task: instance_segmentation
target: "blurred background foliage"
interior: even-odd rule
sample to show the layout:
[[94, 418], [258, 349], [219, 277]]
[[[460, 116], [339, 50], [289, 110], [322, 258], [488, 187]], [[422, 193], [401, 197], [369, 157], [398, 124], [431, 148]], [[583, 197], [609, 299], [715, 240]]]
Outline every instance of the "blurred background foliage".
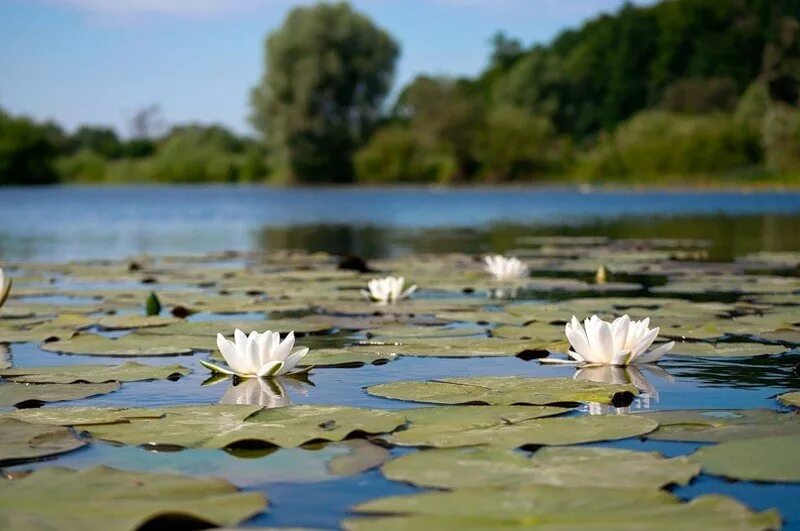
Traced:
[[488, 68], [473, 79], [420, 76], [399, 90], [395, 102], [387, 102], [400, 49], [392, 37], [346, 3], [322, 3], [292, 10], [280, 28], [266, 38], [263, 76], [251, 93], [253, 137], [242, 137], [217, 125], [178, 125], [164, 132], [157, 105], [142, 110], [132, 119], [132, 136], [124, 139], [107, 127], [86, 125], [69, 134], [58, 126], [0, 112], [0, 184], [35, 184], [57, 182], [175, 182], [370, 183], [624, 182], [693, 184], [778, 182], [800, 184], [800, 0], [669, 0], [647, 6], [627, 5], [612, 15], [603, 15], [557, 36], [550, 44], [529, 46], [500, 32], [492, 40]]

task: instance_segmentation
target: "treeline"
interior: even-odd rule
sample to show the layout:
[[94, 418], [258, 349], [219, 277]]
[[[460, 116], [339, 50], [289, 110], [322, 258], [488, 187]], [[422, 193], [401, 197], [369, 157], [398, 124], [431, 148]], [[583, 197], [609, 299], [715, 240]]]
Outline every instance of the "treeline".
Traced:
[[68, 135], [52, 123], [38, 124], [0, 112], [0, 184], [64, 181], [103, 182], [220, 182], [265, 181], [280, 183], [354, 182], [373, 183], [431, 182], [450, 183], [576, 181], [580, 182], [629, 181], [643, 182], [772, 181], [800, 183], [800, 0], [667, 0], [647, 7], [627, 5], [612, 15], [604, 15], [559, 35], [549, 44], [529, 47], [500, 33], [493, 40], [488, 68], [475, 78], [418, 77], [401, 90], [393, 105], [385, 105], [400, 48], [390, 35], [345, 3], [325, 3], [293, 9], [280, 28], [266, 38], [264, 75], [252, 92], [252, 123], [261, 138], [242, 138], [219, 126], [180, 126], [158, 136], [143, 127], [133, 140], [120, 140], [111, 129], [85, 126]]

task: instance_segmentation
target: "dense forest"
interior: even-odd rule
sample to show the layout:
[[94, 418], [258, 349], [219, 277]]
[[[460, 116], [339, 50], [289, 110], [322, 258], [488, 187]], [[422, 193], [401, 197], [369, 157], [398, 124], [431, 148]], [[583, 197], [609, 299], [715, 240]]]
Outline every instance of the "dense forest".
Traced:
[[551, 43], [528, 46], [499, 32], [492, 40], [488, 66], [477, 78], [418, 77], [401, 90], [395, 102], [387, 101], [400, 48], [390, 35], [344, 2], [292, 9], [281, 28], [266, 38], [264, 75], [251, 94], [252, 123], [259, 136], [244, 139], [219, 126], [183, 125], [159, 134], [153, 132], [154, 108], [138, 113], [132, 138], [123, 140], [109, 127], [84, 126], [69, 134], [53, 123], [40, 123], [0, 111], [0, 184], [31, 184], [55, 182], [179, 182], [372, 183], [599, 182], [678, 183], [682, 184], [778, 182], [800, 184], [800, 0], [668, 0], [646, 7], [628, 5], [559, 34]]

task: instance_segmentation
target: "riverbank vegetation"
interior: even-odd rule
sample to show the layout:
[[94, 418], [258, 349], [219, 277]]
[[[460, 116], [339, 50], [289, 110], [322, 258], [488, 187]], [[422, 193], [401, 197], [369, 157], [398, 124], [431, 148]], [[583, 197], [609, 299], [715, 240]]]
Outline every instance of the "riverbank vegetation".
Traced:
[[400, 48], [390, 35], [345, 3], [296, 8], [265, 42], [265, 72], [251, 94], [253, 127], [259, 133], [252, 138], [239, 136], [218, 125], [181, 125], [156, 136], [143, 127], [133, 138], [121, 139], [113, 129], [88, 125], [68, 134], [58, 126], [0, 112], [0, 184], [32, 184], [54, 182], [186, 182], [359, 183], [634, 182], [664, 184], [800, 182], [800, 0], [671, 0], [644, 7], [627, 5], [612, 15], [603, 15], [558, 35], [550, 44], [528, 46], [501, 33], [494, 38], [488, 67], [475, 78], [418, 77], [400, 90], [395, 102], [386, 102]]

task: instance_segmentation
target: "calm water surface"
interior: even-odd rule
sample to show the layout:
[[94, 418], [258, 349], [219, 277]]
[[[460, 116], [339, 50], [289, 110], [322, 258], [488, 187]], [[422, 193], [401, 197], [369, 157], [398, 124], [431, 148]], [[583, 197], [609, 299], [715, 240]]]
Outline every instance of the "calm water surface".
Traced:
[[[137, 254], [181, 254], [228, 250], [256, 250], [292, 248], [376, 257], [419, 252], [479, 252], [512, 250], [523, 235], [603, 235], [618, 238], [702, 238], [711, 241], [711, 259], [726, 260], [754, 251], [800, 251], [800, 193], [579, 192], [571, 189], [434, 190], [418, 189], [269, 189], [257, 187], [156, 187], [88, 188], [0, 188], [0, 260], [60, 261], [91, 258], [119, 258]], [[284, 450], [252, 458], [242, 467], [242, 458], [221, 452], [164, 454], [100, 444], [59, 458], [56, 463], [81, 467], [101, 463], [130, 468], [164, 469], [192, 473], [207, 472], [209, 460], [222, 461], [219, 472], [245, 488], [266, 490], [271, 500], [271, 510], [246, 525], [299, 526], [335, 528], [353, 503], [384, 495], [415, 492], [417, 488], [384, 480], [377, 470], [346, 478], [321, 477], [312, 466], [325, 450]], [[667, 358], [661, 365], [663, 372], [642, 374], [655, 391], [633, 403], [631, 410], [697, 408], [776, 408], [775, 395], [800, 388], [795, 366], [800, 362], [797, 352], [777, 357], [713, 362], [688, 358]], [[400, 379], [479, 375], [573, 376], [573, 367], [545, 366], [515, 358], [453, 360], [430, 358], [404, 358], [380, 367], [316, 370], [309, 384], [286, 389], [293, 404], [332, 404], [403, 409], [411, 404], [372, 397], [363, 392], [365, 386]], [[161, 381], [126, 384], [117, 392], [75, 403], [99, 406], [157, 406], [216, 403], [228, 389], [229, 382], [200, 386], [207, 374], [197, 366], [204, 353], [180, 358], [147, 359], [147, 363], [181, 363], [196, 370], [178, 382]], [[729, 494], [757, 509], [779, 507], [788, 528], [800, 529], [800, 486], [730, 482], [702, 475], [690, 485], [674, 490], [685, 499], [709, 492]], [[53, 355], [32, 344], [12, 345], [14, 364], [24, 366], [98, 362], [98, 358]], [[630, 440], [607, 445], [682, 455], [694, 451], [699, 444]], [[254, 480], [243, 468], [266, 470]]]

